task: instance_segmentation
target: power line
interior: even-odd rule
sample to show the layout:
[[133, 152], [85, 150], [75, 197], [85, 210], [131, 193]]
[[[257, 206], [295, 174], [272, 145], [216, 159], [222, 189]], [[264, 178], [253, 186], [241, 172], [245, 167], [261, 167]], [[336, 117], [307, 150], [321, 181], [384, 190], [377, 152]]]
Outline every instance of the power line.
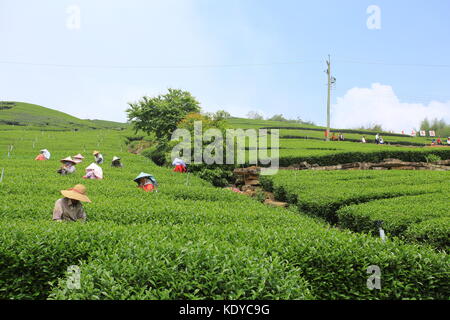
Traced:
[[321, 61], [304, 60], [306, 61], [275, 62], [263, 63], [228, 64], [222, 64], [200, 65], [159, 65], [161, 66], [153, 65], [154, 66], [148, 65], [85, 65], [63, 64], [37, 63], [28, 62], [10, 61], [0, 61], [0, 64], [21, 65], [43, 67], [73, 68], [91, 68], [114, 69], [185, 69], [208, 68], [225, 68], [248, 67], [274, 66], [279, 65], [292, 65], [310, 63], [318, 63]]
[[[43, 67], [72, 68], [90, 68], [113, 69], [180, 69], [225, 68], [254, 67], [258, 67], [284, 65], [294, 65], [310, 63], [323, 63], [318, 60], [298, 60], [296, 61], [288, 61], [260, 63], [223, 64], [219, 64], [201, 65], [203, 64], [193, 65], [97, 65], [99, 64], [88, 65], [43, 63], [37, 62], [9, 61], [0, 61], [0, 64], [19, 65]], [[446, 64], [401, 63], [394, 63], [379, 61], [368, 61], [349, 59], [334, 59], [335, 62], [352, 64], [375, 65], [402, 67], [418, 67], [441, 68], [450, 68], [450, 65]]]
[[352, 64], [356, 64], [377, 65], [391, 66], [406, 67], [421, 67], [442, 68], [450, 68], [450, 65], [444, 64], [425, 64], [403, 63], [393, 63], [378, 61], [369, 61], [353, 60], [339, 59], [335, 59], [335, 62], [347, 63]]

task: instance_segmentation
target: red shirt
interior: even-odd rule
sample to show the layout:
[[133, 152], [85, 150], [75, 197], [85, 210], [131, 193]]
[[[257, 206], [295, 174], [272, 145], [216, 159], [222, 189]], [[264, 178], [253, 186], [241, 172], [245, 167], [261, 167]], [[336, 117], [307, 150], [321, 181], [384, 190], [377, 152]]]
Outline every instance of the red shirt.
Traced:
[[141, 185], [137, 187], [140, 188], [147, 192], [155, 190], [154, 189], [154, 188], [153, 184], [149, 183], [150, 184], [147, 184], [143, 186]]
[[35, 159], [35, 160], [39, 160], [39, 161], [43, 160], [47, 160], [45, 156], [43, 154], [39, 154]]
[[177, 165], [174, 169], [173, 171], [176, 172], [186, 172], [186, 167], [182, 165]]

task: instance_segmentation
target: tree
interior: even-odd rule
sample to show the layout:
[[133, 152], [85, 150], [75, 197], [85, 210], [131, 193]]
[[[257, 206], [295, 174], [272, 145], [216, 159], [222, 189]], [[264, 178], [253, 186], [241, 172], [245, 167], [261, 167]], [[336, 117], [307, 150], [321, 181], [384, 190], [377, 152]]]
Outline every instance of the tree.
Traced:
[[275, 115], [268, 119], [266, 120], [275, 121], [287, 121], [287, 119], [282, 116], [284, 115], [280, 114], [275, 114]]
[[148, 134], [154, 133], [159, 142], [167, 142], [170, 138], [173, 131], [177, 128], [177, 124], [189, 113], [196, 113], [200, 112], [200, 103], [187, 91], [169, 88], [167, 94], [150, 97], [145, 96], [135, 103], [129, 103], [130, 108], [126, 110], [128, 116], [128, 120], [133, 126], [136, 131], [142, 130]]
[[369, 130], [378, 132], [382, 132], [383, 130], [382, 125], [378, 124], [374, 124], [371, 129], [370, 127]]
[[213, 119], [217, 121], [220, 120], [226, 120], [230, 118], [231, 116], [232, 115], [228, 112], [224, 110], [219, 110], [213, 115]]
[[247, 118], [250, 119], [259, 120], [263, 120], [263, 116], [257, 112], [255, 111], [250, 111], [249, 113], [248, 111]]
[[442, 120], [435, 119], [430, 122], [427, 118], [421, 122], [420, 129], [426, 131], [432, 130], [435, 131], [436, 135], [445, 137], [446, 136], [450, 136], [450, 125], [445, 122], [445, 120], [441, 119]]
[[425, 130], [426, 131], [430, 130], [431, 127], [428, 119], [426, 118], [421, 122], [421, 125], [420, 126], [421, 130]]

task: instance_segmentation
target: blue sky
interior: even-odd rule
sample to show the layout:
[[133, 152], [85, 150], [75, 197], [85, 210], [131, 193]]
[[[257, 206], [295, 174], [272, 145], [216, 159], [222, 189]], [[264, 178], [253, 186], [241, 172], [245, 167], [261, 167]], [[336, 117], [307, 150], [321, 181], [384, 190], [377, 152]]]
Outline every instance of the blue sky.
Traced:
[[[443, 118], [450, 121], [450, 64], [448, 60], [450, 49], [450, 2], [440, 0], [418, 1], [351, 0], [338, 1], [200, 0], [130, 1], [100, 0], [42, 1], [0, 0], [0, 100], [26, 101], [57, 109], [79, 117], [126, 121], [127, 102], [136, 100], [142, 96], [164, 93], [169, 86], [189, 90], [200, 101], [205, 112], [224, 109], [239, 117], [255, 109], [267, 116], [281, 113], [290, 118], [300, 118], [322, 124], [326, 122], [326, 88], [325, 59], [331, 53], [333, 73], [337, 80], [333, 95], [332, 126], [348, 127], [379, 123], [392, 130], [411, 130], [426, 116]], [[367, 7], [375, 4], [380, 10], [381, 29], [369, 29]], [[71, 15], [67, 11], [73, 4], [80, 9], [80, 29], [69, 29], [66, 24]]]

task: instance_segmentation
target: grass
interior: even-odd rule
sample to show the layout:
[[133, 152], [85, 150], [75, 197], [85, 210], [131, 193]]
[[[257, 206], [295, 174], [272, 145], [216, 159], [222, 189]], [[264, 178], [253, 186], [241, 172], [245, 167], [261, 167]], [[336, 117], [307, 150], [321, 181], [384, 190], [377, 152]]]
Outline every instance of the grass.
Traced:
[[62, 130], [103, 129], [124, 129], [128, 127], [127, 124], [109, 121], [97, 120], [82, 120], [68, 114], [58, 111], [33, 104], [19, 102], [15, 102], [15, 105], [9, 105], [10, 109], [0, 109], [0, 129], [5, 130]]

